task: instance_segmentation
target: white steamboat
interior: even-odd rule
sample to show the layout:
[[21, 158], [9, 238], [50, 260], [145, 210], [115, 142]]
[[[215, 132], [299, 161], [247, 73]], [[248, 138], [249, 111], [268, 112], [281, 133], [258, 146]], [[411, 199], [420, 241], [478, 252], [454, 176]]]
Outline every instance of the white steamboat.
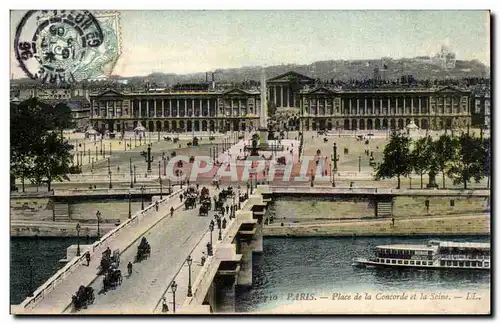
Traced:
[[371, 258], [357, 258], [353, 259], [353, 266], [370, 267], [387, 267], [410, 268], [447, 269], [463, 269], [486, 270], [490, 269], [490, 243], [461, 242], [451, 242], [432, 240], [425, 244], [402, 244], [380, 245], [376, 247], [375, 257]]

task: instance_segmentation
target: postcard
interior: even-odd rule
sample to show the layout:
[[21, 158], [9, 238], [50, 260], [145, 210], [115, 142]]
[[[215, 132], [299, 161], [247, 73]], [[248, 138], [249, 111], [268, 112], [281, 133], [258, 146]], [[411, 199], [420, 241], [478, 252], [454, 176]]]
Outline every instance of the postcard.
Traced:
[[243, 315], [281, 314], [380, 315], [491, 315], [491, 107], [490, 12], [486, 10], [394, 11], [360, 10], [343, 11], [269, 10], [57, 10], [10, 10], [10, 293], [11, 314], [124, 315], [234, 314]]

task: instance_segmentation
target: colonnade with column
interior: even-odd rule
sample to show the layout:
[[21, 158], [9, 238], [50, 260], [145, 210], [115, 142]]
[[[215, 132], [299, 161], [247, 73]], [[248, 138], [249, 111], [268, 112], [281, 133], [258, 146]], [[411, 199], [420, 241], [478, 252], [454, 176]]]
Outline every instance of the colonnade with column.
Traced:
[[96, 129], [102, 129], [112, 131], [121, 132], [122, 130], [131, 131], [137, 127], [139, 123], [150, 132], [169, 132], [174, 131], [178, 132], [221, 131], [246, 131], [258, 126], [258, 118], [167, 118], [149, 118], [139, 119], [129, 118], [120, 120], [114, 119], [105, 119], [93, 120], [93, 124]]
[[107, 99], [94, 101], [91, 117], [111, 118], [130, 117], [213, 117], [219, 115], [235, 117], [242, 117], [248, 114], [259, 115], [260, 100], [253, 98], [177, 98], [167, 99], [161, 98], [157, 99], [153, 98], [146, 98], [126, 100], [120, 99], [111, 100]]
[[454, 117], [456, 116], [436, 115], [419, 116], [413, 115], [407, 115], [403, 116], [385, 116], [373, 118], [367, 117], [338, 117], [334, 118], [324, 117], [303, 117], [301, 121], [302, 129], [307, 131], [312, 130], [360, 130], [399, 129], [403, 129], [413, 120], [417, 127], [424, 129], [463, 128], [470, 123], [470, 117], [466, 116]]
[[268, 101], [272, 102], [279, 108], [285, 108], [296, 107], [297, 101], [297, 95], [292, 90], [290, 86], [285, 84], [281, 85], [277, 84], [276, 85], [272, 84], [268, 84], [267, 94], [268, 96]]
[[140, 117], [215, 117], [217, 114], [217, 98], [170, 98], [166, 99], [162, 98], [157, 99], [153, 98], [130, 99], [131, 107], [129, 116]]

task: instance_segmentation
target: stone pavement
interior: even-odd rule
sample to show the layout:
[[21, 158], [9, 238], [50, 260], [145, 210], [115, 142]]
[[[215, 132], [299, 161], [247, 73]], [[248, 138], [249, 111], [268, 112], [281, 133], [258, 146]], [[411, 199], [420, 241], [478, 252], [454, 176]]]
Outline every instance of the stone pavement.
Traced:
[[[80, 285], [88, 285], [96, 279], [102, 253], [109, 246], [112, 250], [119, 249], [122, 253], [128, 249], [134, 242], [142, 237], [142, 234], [146, 232], [157, 223], [166, 217], [170, 217], [170, 207], [178, 208], [183, 205], [178, 198], [179, 190], [169, 198], [165, 198], [161, 204], [160, 210], [156, 212], [153, 207], [139, 213], [134, 217], [133, 224], [123, 228], [119, 233], [111, 237], [92, 252], [92, 258], [89, 268], [81, 264], [73, 271], [65, 275], [61, 282], [51, 291], [36, 305], [35, 309], [30, 310], [26, 308], [26, 312], [40, 314], [57, 314], [61, 313], [68, 307], [71, 302], [71, 297], [77, 290]], [[178, 216], [174, 212], [174, 219]], [[84, 249], [81, 254], [85, 253]], [[37, 291], [34, 295], [38, 295]]]

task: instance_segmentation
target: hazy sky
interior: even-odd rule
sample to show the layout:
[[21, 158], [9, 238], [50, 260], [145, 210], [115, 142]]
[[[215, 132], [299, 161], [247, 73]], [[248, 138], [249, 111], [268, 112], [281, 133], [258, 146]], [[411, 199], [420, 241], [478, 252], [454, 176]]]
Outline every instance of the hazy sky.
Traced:
[[[113, 73], [125, 76], [146, 75], [152, 72], [179, 73], [202, 72], [222, 68], [289, 63], [307, 64], [318, 60], [341, 59], [376, 59], [386, 56], [396, 58], [436, 54], [442, 44], [447, 44], [457, 55], [457, 59], [476, 59], [490, 66], [488, 11], [318, 11], [121, 11], [122, 54]], [[23, 15], [24, 11], [13, 11], [11, 15], [11, 50], [16, 26]], [[14, 55], [11, 55], [11, 70], [15, 77], [24, 77], [23, 73], [17, 66]]]

